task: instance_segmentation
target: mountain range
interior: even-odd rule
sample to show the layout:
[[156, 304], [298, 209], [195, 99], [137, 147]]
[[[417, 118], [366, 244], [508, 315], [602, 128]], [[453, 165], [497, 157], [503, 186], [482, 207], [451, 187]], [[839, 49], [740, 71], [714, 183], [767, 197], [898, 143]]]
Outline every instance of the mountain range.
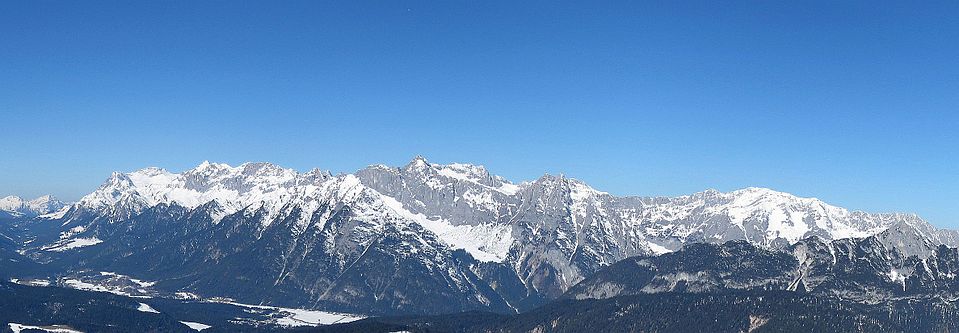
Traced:
[[177, 174], [157, 167], [113, 174], [98, 188], [69, 206], [52, 199], [30, 201], [3, 199], [2, 210], [12, 212], [0, 233], [10, 240], [0, 253], [32, 267], [0, 272], [19, 279], [34, 278], [69, 287], [68, 281], [103, 281], [101, 271], [126, 278], [109, 280], [131, 296], [160, 297], [183, 295], [205, 299], [226, 298], [236, 302], [376, 315], [426, 315], [465, 311], [485, 311], [504, 314], [524, 313], [554, 300], [578, 300], [635, 297], [663, 292], [806, 291], [817, 297], [828, 295], [859, 303], [932, 295], [954, 296], [955, 247], [959, 246], [959, 232], [936, 228], [914, 214], [858, 212], [764, 188], [748, 188], [726, 193], [710, 190], [679, 197], [614, 196], [562, 175], [545, 175], [536, 180], [513, 183], [474, 164], [434, 164], [418, 156], [402, 167], [374, 165], [353, 173], [336, 175], [316, 169], [304, 173], [267, 163], [247, 163], [237, 166], [207, 162]]
[[16, 196], [8, 196], [0, 199], [0, 215], [11, 217], [19, 217], [23, 216], [30, 217], [51, 213], [61, 209], [67, 205], [51, 195], [44, 195], [32, 200], [27, 201], [20, 197]]

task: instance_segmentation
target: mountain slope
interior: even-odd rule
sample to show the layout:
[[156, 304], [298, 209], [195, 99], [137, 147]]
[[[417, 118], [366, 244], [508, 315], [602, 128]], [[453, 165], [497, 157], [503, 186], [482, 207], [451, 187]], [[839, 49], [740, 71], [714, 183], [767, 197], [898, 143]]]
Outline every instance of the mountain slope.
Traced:
[[[734, 241], [723, 244], [691, 244], [676, 252], [653, 257], [636, 257], [627, 259], [600, 270], [570, 289], [563, 297], [574, 299], [601, 299], [621, 296], [677, 292], [710, 293], [732, 291], [778, 290], [795, 291], [839, 298], [850, 301], [872, 304], [888, 300], [910, 298], [914, 299], [933, 298], [951, 300], [959, 298], [959, 255], [956, 248], [930, 244], [921, 252], [928, 252], [927, 256], [908, 255], [900, 248], [883, 242], [889, 235], [888, 231], [879, 235], [858, 239], [847, 239], [825, 242], [817, 237], [802, 240], [782, 251], [773, 251], [761, 248], [743, 241]], [[914, 235], [916, 243], [921, 240], [918, 235]]]
[[510, 316], [481, 313], [466, 313], [436, 316], [404, 317], [375, 317], [349, 323], [316, 328], [303, 329], [302, 332], [486, 332], [727, 332], [733, 333], [750, 332], [950, 332], [959, 329], [959, 310], [954, 303], [940, 300], [931, 300], [921, 303], [905, 301], [893, 301], [880, 306], [861, 304], [834, 298], [787, 291], [755, 291], [749, 292], [693, 293], [665, 293], [615, 297], [607, 299], [561, 300], [525, 313]]
[[[231, 213], [215, 201], [193, 208], [163, 203], [138, 211], [108, 210], [106, 215], [93, 215], [83, 206], [67, 215], [65, 227], [78, 232], [63, 234], [55, 244], [67, 244], [76, 239], [99, 239], [101, 243], [65, 251], [43, 251], [44, 255], [52, 257], [76, 270], [88, 269], [121, 272], [147, 279], [160, 280], [156, 287], [188, 291], [207, 296], [227, 296], [251, 303], [263, 302], [296, 307], [314, 307], [370, 313], [438, 312], [477, 309], [513, 311], [467, 268], [472, 259], [460, 256], [415, 221], [420, 217], [390, 206], [390, 200], [364, 186], [351, 174], [327, 179], [297, 205], [262, 202]], [[131, 202], [129, 194], [121, 194], [117, 202]]]

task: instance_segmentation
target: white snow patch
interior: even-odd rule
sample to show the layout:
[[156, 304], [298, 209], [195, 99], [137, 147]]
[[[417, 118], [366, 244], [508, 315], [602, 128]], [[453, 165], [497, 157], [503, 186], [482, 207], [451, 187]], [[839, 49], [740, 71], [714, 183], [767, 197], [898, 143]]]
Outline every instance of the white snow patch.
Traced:
[[887, 275], [892, 282], [896, 282], [902, 285], [903, 290], [905, 291], [906, 285], [905, 287], [905, 282], [907, 277], [906, 274], [902, 274], [902, 273], [894, 269], [892, 269]]
[[521, 187], [519, 185], [511, 184], [513, 183], [504, 182], [497, 190], [502, 193], [509, 195], [514, 195], [520, 191]]
[[283, 308], [279, 311], [290, 314], [289, 315], [276, 321], [277, 325], [294, 327], [299, 326], [309, 326], [328, 325], [338, 323], [344, 323], [362, 319], [362, 317], [356, 317], [349, 315], [320, 311], [297, 309], [291, 309]]
[[493, 198], [491, 192], [482, 192], [476, 193], [472, 189], [463, 193], [463, 197], [471, 208], [481, 207], [488, 211], [495, 211], [497, 207], [497, 203]]
[[90, 291], [107, 292], [114, 293], [115, 291], [110, 289], [103, 286], [96, 285], [79, 280], [75, 279], [68, 279], [63, 281], [64, 285], [71, 288], [81, 290]]
[[175, 293], [174, 296], [177, 299], [194, 300], [198, 300], [202, 298], [198, 295], [193, 293], [180, 291]]
[[139, 303], [137, 310], [142, 312], [155, 313], [160, 313], [160, 312], [156, 310], [149, 305], [144, 303]]
[[61, 240], [67, 239], [79, 234], [80, 234], [86, 231], [86, 226], [78, 226], [72, 228], [65, 232], [61, 232], [60, 237]]
[[156, 284], [156, 282], [150, 281], [143, 281], [138, 279], [130, 278], [131, 281], [142, 287], [150, 287]]
[[486, 262], [500, 262], [504, 261], [513, 242], [512, 226], [503, 224], [482, 224], [474, 226], [466, 225], [454, 226], [444, 219], [431, 220], [422, 214], [415, 214], [405, 209], [402, 204], [393, 198], [385, 195], [381, 195], [382, 201], [390, 208], [404, 217], [416, 222], [439, 237], [443, 241], [455, 249], [463, 249], [472, 255], [475, 259]]
[[25, 330], [39, 330], [52, 333], [83, 333], [82, 331], [76, 330], [68, 326], [62, 325], [40, 326], [27, 325], [16, 323], [8, 323], [8, 327], [15, 333], [19, 333]]
[[650, 249], [655, 255], [659, 255], [672, 252], [672, 251], [665, 247], [661, 245], [650, 242], [648, 242], [648, 245]]
[[101, 271], [100, 274], [106, 276], [110, 276], [128, 279], [132, 282], [143, 288], [150, 287], [156, 284], [156, 282], [149, 281], [145, 281], [138, 279], [133, 278], [126, 275], [120, 274], [113, 272], [105, 272]]
[[62, 285], [68, 288], [89, 291], [104, 292], [134, 298], [152, 298], [149, 296], [132, 294], [120, 287], [100, 285], [86, 282], [78, 279], [72, 278], [70, 279], [62, 280]]
[[58, 242], [52, 245], [42, 248], [42, 250], [54, 252], [61, 252], [73, 249], [85, 247], [94, 245], [102, 243], [103, 241], [95, 237], [89, 238], [77, 238]]
[[15, 278], [8, 280], [13, 283], [22, 285], [31, 286], [41, 286], [45, 287], [50, 285], [50, 281], [41, 279], [31, 279], [23, 280]]
[[201, 323], [195, 322], [183, 321], [179, 322], [183, 324], [194, 330], [199, 331], [210, 328], [212, 326]]
[[312, 310], [288, 308], [258, 305], [252, 305], [233, 302], [221, 302], [224, 303], [244, 307], [259, 309], [273, 310], [283, 314], [283, 317], [275, 320], [276, 324], [289, 327], [329, 325], [339, 323], [345, 323], [354, 321], [365, 318], [364, 316], [351, 314]]
[[809, 226], [803, 222], [803, 212], [787, 211], [781, 208], [777, 207], [769, 210], [767, 235], [768, 233], [774, 238], [778, 237], [783, 238], [792, 243], [794, 243], [801, 239], [809, 230]]
[[437, 165], [437, 172], [441, 175], [463, 181], [470, 182], [501, 193], [507, 195], [515, 195], [521, 188], [521, 187], [511, 183], [501, 177], [495, 176], [491, 176], [497, 181], [502, 182], [498, 187], [494, 187], [483, 184], [483, 177], [491, 177], [484, 167], [467, 164], [455, 163], [445, 165]]

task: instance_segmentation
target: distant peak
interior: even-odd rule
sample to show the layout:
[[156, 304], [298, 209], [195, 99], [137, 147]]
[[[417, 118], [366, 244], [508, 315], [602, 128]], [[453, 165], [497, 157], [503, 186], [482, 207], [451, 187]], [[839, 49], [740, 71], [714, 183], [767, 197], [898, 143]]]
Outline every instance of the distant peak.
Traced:
[[0, 199], [0, 210], [17, 213], [29, 216], [35, 216], [41, 214], [45, 214], [61, 208], [65, 205], [64, 204], [51, 195], [44, 195], [29, 201], [26, 201], [19, 196], [13, 196], [12, 195]]
[[162, 168], [156, 167], [148, 167], [135, 171], [134, 173], [152, 176], [166, 174], [170, 173], [168, 171]]
[[199, 171], [212, 170], [224, 169], [228, 169], [233, 168], [229, 165], [224, 163], [215, 163], [205, 160], [195, 168], [193, 170]]
[[132, 181], [128, 175], [122, 172], [114, 171], [111, 175], [103, 185], [104, 186], [113, 186], [128, 185], [132, 185]]
[[417, 154], [405, 167], [406, 169], [411, 170], [418, 170], [427, 168], [431, 166], [429, 162], [422, 156]]
[[802, 197], [791, 193], [760, 187], [748, 187], [728, 193], [737, 196], [747, 196], [761, 198], [770, 198], [774, 197], [801, 201], [811, 203], [822, 202], [818, 198], [812, 197]]
[[288, 170], [277, 165], [267, 162], [248, 162], [241, 164], [238, 168], [242, 170], [243, 174], [251, 175], [262, 174], [273, 174], [282, 173]]
[[556, 174], [544, 173], [537, 181], [541, 182], [546, 181], [562, 181], [567, 179], [565, 175], [562, 173]]
[[47, 194], [48, 195], [42, 195], [38, 197], [28, 201], [24, 200], [22, 197], [13, 195], [7, 196], [0, 199], [0, 201], [5, 202], [13, 202], [30, 203], [51, 202], [55, 201], [59, 201], [55, 196]]
[[465, 163], [451, 163], [449, 164], [440, 166], [442, 169], [446, 169], [452, 172], [454, 172], [467, 175], [471, 177], [476, 177], [485, 178], [490, 176], [490, 174], [484, 166]]
[[420, 155], [416, 155], [411, 161], [410, 164], [429, 164], [427, 160], [424, 156]]
[[268, 162], [246, 162], [242, 164], [241, 163], [240, 167], [245, 168], [279, 168], [278, 166], [272, 163]]
[[4, 210], [7, 211], [12, 210], [16, 210], [23, 206], [24, 202], [21, 197], [17, 196], [10, 195], [0, 199], [0, 210]]
[[754, 187], [750, 186], [752, 187], [748, 187], [733, 191], [732, 193], [751, 193], [774, 194], [786, 194], [783, 192], [781, 192], [773, 190], [768, 188], [758, 187]]
[[55, 202], [59, 202], [59, 201], [55, 196], [47, 194], [48, 195], [43, 195], [36, 198], [32, 200], [30, 200], [30, 203], [38, 203]]
[[310, 175], [319, 175], [327, 177], [332, 177], [332, 173], [330, 171], [317, 168], [313, 168], [305, 174]]

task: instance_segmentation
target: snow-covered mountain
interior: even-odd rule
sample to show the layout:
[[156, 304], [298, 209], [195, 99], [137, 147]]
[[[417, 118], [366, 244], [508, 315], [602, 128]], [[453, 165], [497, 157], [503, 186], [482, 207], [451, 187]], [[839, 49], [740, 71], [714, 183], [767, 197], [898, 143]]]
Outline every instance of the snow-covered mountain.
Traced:
[[65, 206], [65, 204], [51, 195], [44, 195], [32, 200], [27, 201], [20, 197], [16, 196], [8, 196], [0, 199], [0, 212], [13, 216], [25, 216], [29, 217], [56, 212]]
[[[854, 212], [818, 201], [758, 187], [723, 193], [711, 190], [680, 197], [618, 197], [592, 188], [583, 182], [562, 176], [546, 175], [536, 180], [515, 184], [473, 164], [433, 164], [418, 156], [401, 168], [375, 165], [351, 174], [334, 175], [317, 169], [304, 173], [267, 163], [246, 163], [236, 167], [207, 162], [179, 174], [156, 168], [113, 174], [99, 188], [60, 213], [45, 215], [63, 227], [58, 233], [37, 242], [36, 255], [60, 258], [84, 257], [70, 265], [75, 269], [99, 269], [162, 281], [159, 285], [205, 294], [245, 297], [251, 301], [297, 306], [331, 306], [352, 311], [382, 312], [428, 312], [445, 309], [441, 304], [457, 304], [444, 310], [491, 309], [499, 311], [522, 310], [559, 296], [589, 274], [628, 257], [673, 252], [690, 243], [721, 243], [739, 239], [768, 249], [782, 249], [814, 235], [826, 240], [877, 235], [892, 227], [922, 236], [918, 243], [957, 245], [959, 237], [954, 231], [939, 230], [915, 215]], [[929, 254], [928, 248], [891, 236], [887, 242], [916, 247], [917, 254]]]
[[[722, 243], [733, 240], [744, 240], [768, 248], [782, 248], [805, 238], [817, 236], [827, 240], [871, 236], [895, 225], [905, 225], [918, 230], [930, 243], [956, 245], [959, 241], [956, 231], [939, 230], [913, 214], [874, 214], [846, 210], [812, 198], [803, 198], [763, 188], [748, 188], [727, 193], [711, 190], [674, 198], [652, 197], [617, 197], [595, 189], [580, 181], [562, 176], [546, 175], [534, 181], [515, 184], [490, 174], [484, 167], [460, 164], [442, 165], [429, 163], [419, 156], [402, 168], [375, 166], [356, 172], [363, 183], [402, 203], [406, 209], [455, 226], [460, 232], [441, 230], [449, 244], [466, 249], [477, 258], [500, 258], [511, 267], [532, 293], [555, 297], [587, 275], [602, 267], [631, 256], [663, 253], [677, 250], [687, 243]], [[464, 244], [461, 239], [475, 240]], [[485, 231], [476, 235], [476, 229]]]

